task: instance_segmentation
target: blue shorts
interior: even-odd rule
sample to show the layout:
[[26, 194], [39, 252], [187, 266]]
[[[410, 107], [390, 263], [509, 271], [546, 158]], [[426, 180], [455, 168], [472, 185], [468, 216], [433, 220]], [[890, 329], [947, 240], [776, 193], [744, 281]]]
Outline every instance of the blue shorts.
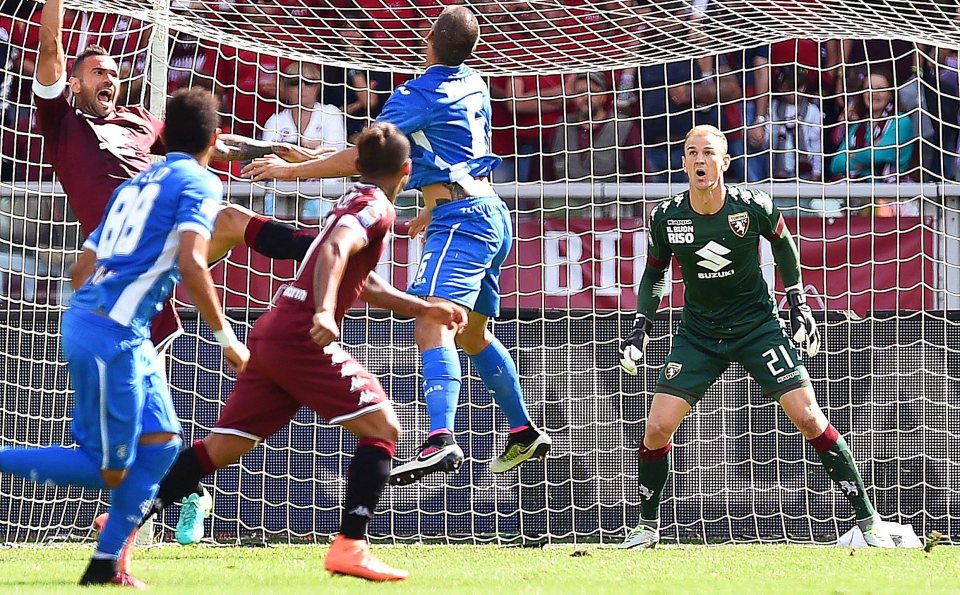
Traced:
[[439, 205], [432, 210], [432, 220], [426, 231], [426, 241], [418, 271], [408, 290], [410, 294], [422, 297], [439, 297], [461, 305], [486, 317], [496, 317], [499, 313], [500, 298], [499, 289], [500, 268], [512, 245], [513, 233], [508, 208], [497, 195], [462, 199]]
[[175, 413], [160, 359], [150, 340], [106, 317], [87, 310], [72, 308], [64, 313], [61, 324], [62, 348], [74, 390], [74, 407], [71, 428], [74, 439], [80, 447], [99, 458], [101, 469], [126, 469], [133, 463], [141, 434], [157, 432], [181, 433], [181, 426]]

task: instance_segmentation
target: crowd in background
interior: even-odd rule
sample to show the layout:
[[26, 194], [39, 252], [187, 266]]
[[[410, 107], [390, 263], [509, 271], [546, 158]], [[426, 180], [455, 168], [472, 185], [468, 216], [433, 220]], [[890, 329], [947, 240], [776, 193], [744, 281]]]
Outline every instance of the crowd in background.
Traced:
[[[565, 75], [549, 74], [490, 78], [494, 127], [491, 149], [505, 160], [494, 174], [495, 182], [568, 180], [575, 182], [684, 182], [680, 163], [683, 135], [695, 124], [715, 124], [727, 133], [733, 164], [727, 176], [730, 182], [854, 180], [873, 183], [958, 180], [958, 51], [926, 47], [907, 42], [796, 39], [771, 45], [636, 68]], [[167, 92], [186, 85], [206, 85], [222, 98], [225, 130], [253, 137], [340, 149], [379, 112], [392, 89], [407, 77], [390, 73], [296, 62], [171, 32]], [[3, 180], [49, 179], [53, 172], [42, 164], [39, 137], [34, 134], [31, 87], [35, 50], [39, 44], [39, 4], [21, 3], [18, 14], [0, 16], [0, 62], [4, 63], [2, 87]], [[416, 0], [316, 0], [312, 15], [326, 7], [325, 23], [336, 28], [348, 56], [362, 56], [374, 44], [420, 44], [427, 19], [411, 8]], [[103, 44], [120, 63], [125, 84], [120, 102], [140, 103], [148, 99], [145, 71], [150, 29], [134, 19], [117, 16], [66, 11], [68, 56], [93, 43]], [[306, 10], [304, 0], [264, 5], [248, 0], [212, 4], [175, 0], [174, 9], [214, 11], [271, 35], [278, 44], [297, 42], [298, 8]], [[480, 5], [485, 46], [477, 49], [482, 56], [502, 38], [524, 39], [551, 16], [514, 2], [509, 6], [518, 17], [508, 21], [494, 2]], [[693, 20], [710, 9], [708, 0], [682, 3], [681, 18]]]

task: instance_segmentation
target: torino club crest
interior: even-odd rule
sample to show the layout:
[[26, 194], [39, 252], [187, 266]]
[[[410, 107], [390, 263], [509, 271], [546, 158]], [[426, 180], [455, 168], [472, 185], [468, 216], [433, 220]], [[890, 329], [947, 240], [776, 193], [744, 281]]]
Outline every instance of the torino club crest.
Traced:
[[749, 219], [749, 213], [744, 212], [728, 215], [728, 222], [731, 229], [738, 237], [743, 238], [746, 234], [749, 227], [750, 220]]

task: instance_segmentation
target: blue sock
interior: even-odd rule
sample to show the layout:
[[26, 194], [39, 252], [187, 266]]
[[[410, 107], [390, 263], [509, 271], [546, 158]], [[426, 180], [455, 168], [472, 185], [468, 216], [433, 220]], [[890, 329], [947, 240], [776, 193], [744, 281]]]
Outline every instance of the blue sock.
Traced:
[[139, 444], [135, 459], [122, 483], [115, 489], [111, 491], [111, 504], [109, 518], [101, 533], [95, 557], [106, 558], [119, 558], [126, 542], [131, 533], [139, 524], [157, 492], [159, 484], [176, 458], [180, 450], [181, 442], [178, 438], [164, 444], [148, 445]]
[[98, 457], [79, 448], [69, 448], [58, 445], [52, 445], [47, 447], [27, 448], [0, 448], [0, 473], [7, 473], [19, 476], [38, 483], [50, 483], [60, 486], [79, 486], [92, 489], [105, 489], [100, 472]]
[[423, 386], [424, 394], [430, 419], [430, 433], [445, 429], [453, 433], [455, 414], [460, 392], [462, 372], [458, 355], [455, 349], [442, 346], [427, 350], [422, 355], [424, 381]]
[[518, 373], [515, 365], [508, 351], [499, 340], [495, 339], [489, 345], [478, 354], [471, 356], [471, 360], [476, 371], [488, 389], [492, 391], [494, 400], [504, 412], [511, 429], [514, 429], [531, 424], [522, 395]]

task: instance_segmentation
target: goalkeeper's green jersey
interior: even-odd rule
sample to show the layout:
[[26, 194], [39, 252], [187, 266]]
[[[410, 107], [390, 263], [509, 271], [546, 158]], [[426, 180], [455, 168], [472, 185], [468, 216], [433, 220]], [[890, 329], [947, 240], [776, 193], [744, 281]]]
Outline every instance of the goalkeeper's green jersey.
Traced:
[[764, 192], [728, 186], [725, 201], [721, 209], [713, 215], [699, 215], [690, 205], [689, 191], [664, 201], [655, 208], [650, 217], [647, 266], [663, 269], [669, 265], [671, 255], [675, 255], [681, 270], [685, 289], [682, 322], [688, 330], [705, 337], [726, 338], [743, 337], [776, 314], [775, 304], [761, 272], [759, 256], [759, 242], [761, 235], [772, 242], [789, 233], [770, 196]]

